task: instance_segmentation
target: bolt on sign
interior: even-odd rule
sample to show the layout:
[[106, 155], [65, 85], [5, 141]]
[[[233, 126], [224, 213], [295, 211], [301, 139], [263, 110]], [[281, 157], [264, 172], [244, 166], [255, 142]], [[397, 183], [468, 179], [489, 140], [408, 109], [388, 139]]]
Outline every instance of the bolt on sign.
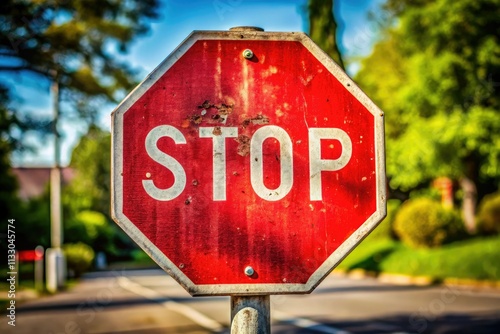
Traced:
[[386, 213], [386, 198], [383, 114], [340, 68], [305, 34], [236, 30], [226, 31], [195, 31], [154, 70], [113, 112], [112, 176], [113, 218], [159, 265], [193, 295], [245, 295], [311, 292], [332, 269], [382, 220]]

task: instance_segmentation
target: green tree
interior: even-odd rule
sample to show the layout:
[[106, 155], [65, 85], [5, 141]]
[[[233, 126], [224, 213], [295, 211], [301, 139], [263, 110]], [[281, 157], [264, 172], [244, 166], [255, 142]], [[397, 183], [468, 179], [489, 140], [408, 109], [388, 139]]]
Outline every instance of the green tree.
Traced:
[[15, 208], [16, 212], [16, 219], [19, 227], [16, 231], [16, 245], [17, 249], [35, 249], [36, 246], [41, 245], [46, 248], [50, 247], [50, 216], [49, 193], [49, 188], [47, 187], [45, 192], [39, 197], [30, 199], [26, 202], [20, 203], [18, 207]]
[[373, 53], [363, 62], [363, 68], [357, 75], [358, 82], [386, 113], [387, 133], [387, 168], [392, 188], [409, 191], [430, 182], [434, 177], [447, 176], [459, 181], [462, 187], [464, 214], [468, 226], [472, 231], [475, 204], [478, 191], [480, 197], [498, 187], [500, 180], [500, 77], [500, 47], [498, 21], [500, 14], [500, 0], [463, 0], [459, 1], [445, 0], [430, 1], [388, 0], [385, 8], [394, 19], [394, 23], [374, 49]]
[[67, 111], [77, 111], [80, 116], [93, 120], [99, 107], [105, 101], [117, 101], [123, 92], [130, 90], [135, 84], [133, 69], [114, 54], [114, 50], [126, 53], [128, 44], [136, 37], [148, 31], [149, 20], [157, 15], [156, 11], [158, 4], [158, 0], [132, 0], [122, 1], [78, 0], [73, 1], [53, 0], [37, 1], [3, 0], [0, 5], [0, 71], [29, 73], [50, 81], [55, 80], [59, 81], [62, 99], [67, 107]]
[[14, 145], [11, 138], [5, 134], [9, 132], [11, 124], [15, 122], [13, 116], [9, 111], [6, 106], [8, 98], [7, 91], [0, 86], [0, 175], [3, 175], [0, 179], [0, 211], [3, 215], [2, 218], [7, 219], [15, 218], [13, 214], [13, 208], [17, 206], [17, 199], [15, 194], [17, 189], [17, 184], [10, 168], [10, 153]]
[[135, 247], [131, 241], [122, 230], [111, 221], [110, 214], [110, 187], [111, 171], [110, 167], [111, 137], [110, 133], [94, 125], [89, 127], [87, 134], [83, 136], [72, 152], [70, 167], [74, 170], [75, 176], [69, 185], [64, 188], [62, 197], [65, 221], [65, 242], [83, 242], [89, 245], [97, 252], [103, 251], [112, 259], [122, 256], [126, 256], [129, 251]]
[[309, 24], [309, 33], [314, 42], [320, 46], [337, 64], [344, 68], [344, 64], [337, 44], [337, 39], [336, 35], [337, 31], [337, 23], [335, 19], [333, 8], [334, 0], [309, 0], [308, 4]]
[[[56, 79], [60, 84], [61, 94], [66, 113], [75, 112], [80, 116], [92, 121], [103, 102], [117, 100], [122, 92], [127, 91], [135, 84], [134, 70], [112, 53], [114, 49], [125, 52], [128, 44], [137, 36], [147, 32], [149, 19], [156, 17], [157, 0], [129, 0], [121, 2], [112, 1], [82, 0], [69, 1], [57, 0], [33, 1], [5, 0], [0, 3], [0, 74], [5, 75], [14, 73], [29, 74], [39, 80], [48, 82]], [[38, 123], [22, 114], [22, 110], [16, 110], [10, 102], [16, 91], [4, 81], [0, 85], [0, 160], [3, 164], [10, 160], [10, 152], [21, 144], [20, 132], [41, 127], [47, 130], [47, 122]], [[2, 184], [1, 193], [9, 197], [14, 197], [12, 178], [2, 178], [2, 182], [9, 182], [9, 186]], [[8, 176], [8, 164], [6, 164], [2, 174]]]
[[113, 226], [105, 215], [99, 212], [85, 210], [78, 212], [73, 218], [66, 220], [64, 235], [65, 235], [65, 244], [82, 242], [92, 247], [95, 252], [105, 252], [110, 255], [116, 255], [117, 251], [114, 243], [114, 239], [116, 232]]
[[110, 153], [111, 138], [110, 133], [103, 130], [94, 125], [91, 125], [86, 135], [82, 136], [79, 142], [74, 149], [71, 156], [70, 167], [74, 169], [75, 176], [71, 183], [65, 188], [65, 205], [70, 209], [72, 213], [76, 214], [84, 210], [90, 210], [100, 212], [109, 217], [110, 203], [110, 180], [111, 176], [110, 165], [111, 158]]
[[[20, 74], [46, 84], [56, 80], [60, 86], [61, 105], [66, 116], [80, 117], [92, 123], [105, 102], [116, 101], [135, 85], [135, 71], [117, 55], [126, 52], [129, 44], [137, 37], [147, 32], [150, 20], [157, 16], [158, 0], [128, 0], [124, 1], [96, 0], [43, 0], [39, 1], [3, 0], [0, 4], [0, 73], [3, 77], [15, 74]], [[35, 117], [30, 117], [22, 107], [22, 103], [13, 103], [16, 99], [16, 89], [10, 85], [8, 80], [1, 80], [0, 85], [0, 172], [2, 176], [0, 183], [0, 215], [6, 219], [12, 217], [14, 209], [21, 207], [16, 198], [16, 184], [10, 170], [10, 155], [13, 150], [24, 148], [22, 140], [24, 133], [29, 130], [50, 130], [50, 121], [40, 121]], [[32, 217], [22, 218], [20, 209], [16, 216], [24, 221], [23, 225], [29, 230], [27, 223]]]

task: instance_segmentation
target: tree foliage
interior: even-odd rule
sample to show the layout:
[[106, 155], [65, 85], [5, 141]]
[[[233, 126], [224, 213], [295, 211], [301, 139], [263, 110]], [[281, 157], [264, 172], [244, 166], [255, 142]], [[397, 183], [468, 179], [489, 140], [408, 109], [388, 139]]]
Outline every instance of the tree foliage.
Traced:
[[484, 193], [499, 185], [500, 177], [500, 28], [497, 21], [500, 16], [500, 0], [422, 0], [418, 1], [400, 0], [389, 0], [384, 7], [395, 20], [384, 37], [375, 47], [372, 54], [364, 60], [361, 71], [357, 75], [357, 80], [364, 89], [386, 113], [387, 141], [387, 168], [391, 186], [405, 191], [412, 190], [438, 176], [448, 176], [456, 180], [466, 178], [478, 184]]
[[[82, 117], [92, 123], [104, 102], [118, 100], [122, 94], [135, 85], [135, 70], [119, 58], [119, 54], [127, 51], [127, 47], [136, 37], [148, 32], [149, 21], [157, 16], [158, 0], [127, 0], [123, 1], [103, 0], [42, 0], [38, 1], [4, 0], [0, 2], [0, 74], [4, 77], [14, 73], [33, 78], [38, 82], [47, 83], [57, 80], [60, 85], [62, 111], [78, 117]], [[9, 80], [1, 80], [0, 85], [0, 172], [2, 176], [0, 183], [0, 209], [2, 217], [13, 218], [13, 209], [23, 206], [16, 199], [16, 183], [10, 171], [10, 154], [13, 150], [24, 148], [22, 140], [24, 132], [32, 129], [50, 131], [50, 121], [38, 121], [39, 117], [28, 117], [26, 112], [13, 102], [17, 100], [16, 89]], [[17, 217], [23, 217], [21, 209]]]
[[72, 243], [83, 242], [83, 243], [91, 246], [95, 252], [105, 252], [109, 254], [115, 255], [117, 252], [114, 242], [115, 231], [114, 227], [109, 220], [104, 214], [99, 212], [85, 210], [87, 211], [81, 211], [70, 217], [65, 222], [64, 243]]
[[66, 205], [70, 210], [76, 214], [81, 211], [86, 210], [97, 211], [109, 216], [110, 200], [110, 180], [111, 176], [110, 165], [111, 158], [110, 153], [111, 138], [110, 133], [102, 130], [96, 126], [90, 126], [87, 134], [82, 137], [77, 145], [74, 149], [71, 157], [70, 166], [75, 172], [75, 177], [65, 190], [66, 195], [64, 199]]
[[129, 0], [125, 1], [79, 0], [72, 1], [56, 0], [35, 1], [5, 0], [0, 3], [0, 28], [3, 32], [0, 36], [0, 71], [18, 71], [35, 74], [49, 80], [56, 80], [61, 84], [62, 98], [81, 115], [92, 118], [96, 113], [98, 105], [107, 100], [117, 100], [120, 91], [129, 90], [135, 84], [133, 68], [118, 58], [113, 50], [125, 52], [129, 43], [137, 36], [148, 31], [148, 19], [156, 17], [157, 0]]
[[110, 167], [111, 137], [110, 133], [95, 126], [90, 126], [87, 134], [82, 137], [72, 153], [70, 167], [75, 171], [75, 176], [69, 185], [64, 188], [62, 197], [65, 220], [65, 242], [73, 243], [81, 241], [89, 245], [97, 252], [104, 252], [112, 259], [123, 257], [134, 247], [130, 239], [110, 219], [110, 189], [111, 171]]
[[0, 175], [3, 175], [0, 179], [0, 210], [6, 219], [13, 218], [12, 212], [13, 208], [17, 206], [17, 199], [14, 195], [17, 188], [17, 183], [10, 169], [10, 153], [13, 147], [12, 139], [4, 134], [9, 131], [10, 124], [14, 122], [13, 116], [11, 115], [6, 107], [7, 91], [0, 87]]

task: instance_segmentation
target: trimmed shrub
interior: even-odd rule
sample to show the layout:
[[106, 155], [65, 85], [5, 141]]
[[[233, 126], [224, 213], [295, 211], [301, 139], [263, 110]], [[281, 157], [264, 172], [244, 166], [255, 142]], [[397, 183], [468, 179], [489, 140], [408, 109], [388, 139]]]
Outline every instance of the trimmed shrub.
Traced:
[[95, 255], [93, 249], [89, 246], [83, 243], [75, 243], [73, 244], [67, 244], [63, 245], [63, 249], [66, 257], [67, 265], [70, 276], [79, 277], [91, 268]]
[[477, 218], [477, 229], [479, 233], [489, 235], [500, 234], [500, 192], [485, 196], [481, 203], [479, 207]]
[[444, 208], [440, 203], [426, 198], [419, 198], [417, 199], [411, 199], [404, 203], [397, 214], [394, 224], [394, 230], [396, 234], [403, 242], [412, 247], [437, 247], [444, 244], [464, 238], [466, 234], [463, 222], [459, 214], [453, 210]]

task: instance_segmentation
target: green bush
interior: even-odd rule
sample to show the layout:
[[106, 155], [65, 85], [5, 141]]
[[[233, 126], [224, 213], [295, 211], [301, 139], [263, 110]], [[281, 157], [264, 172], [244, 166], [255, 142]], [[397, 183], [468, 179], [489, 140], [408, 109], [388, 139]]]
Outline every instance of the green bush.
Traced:
[[500, 234], [500, 193], [495, 193], [487, 196], [483, 199], [479, 207], [477, 218], [477, 228], [479, 233], [489, 235], [496, 234]]
[[105, 252], [108, 256], [116, 254], [116, 247], [113, 239], [115, 232], [111, 224], [112, 224], [104, 214], [96, 211], [86, 210], [79, 212], [68, 220], [65, 226], [65, 232], [64, 230], [65, 240], [69, 243], [83, 242], [85, 244], [89, 245], [97, 252]]
[[389, 255], [385, 257], [379, 265], [379, 271], [398, 274], [421, 276], [427, 276], [438, 280], [442, 280], [448, 278], [453, 278], [500, 281], [500, 263], [499, 259], [500, 249], [500, 235], [496, 236], [482, 237], [477, 237], [453, 243], [439, 248], [415, 249], [402, 245], [394, 247]]
[[66, 258], [68, 270], [70, 272], [70, 276], [78, 277], [91, 268], [95, 255], [93, 249], [89, 246], [83, 243], [76, 243], [72, 244], [67, 244], [63, 245], [63, 248]]
[[403, 204], [396, 217], [394, 224], [394, 229], [396, 234], [403, 242], [412, 247], [437, 247], [450, 242], [462, 239], [466, 235], [463, 222], [459, 214], [453, 210], [444, 208], [440, 203], [426, 198], [409, 199], [405, 204]]
[[393, 226], [395, 217], [401, 205], [401, 201], [397, 199], [392, 199], [387, 201], [387, 215], [384, 219], [370, 234], [363, 242], [369, 242], [370, 240], [381, 239], [393, 239], [394, 236], [393, 231]]

